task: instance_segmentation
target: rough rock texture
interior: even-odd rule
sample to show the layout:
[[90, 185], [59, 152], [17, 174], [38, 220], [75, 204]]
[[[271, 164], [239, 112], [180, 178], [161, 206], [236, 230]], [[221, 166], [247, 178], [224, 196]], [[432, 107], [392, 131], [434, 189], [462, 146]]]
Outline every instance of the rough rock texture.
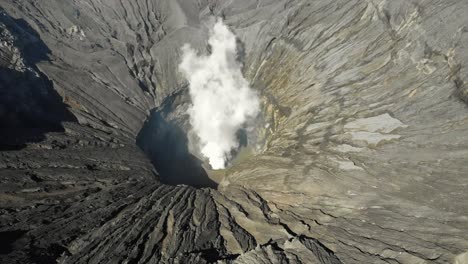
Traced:
[[[249, 1], [115, 0], [0, 0], [0, 147], [0, 263], [11, 263], [264, 263], [468, 263], [468, 69], [468, 2], [463, 0], [348, 0], [292, 1], [270, 0]], [[186, 82], [177, 70], [181, 46], [187, 42], [205, 52], [209, 21], [212, 16], [222, 16], [239, 38], [242, 45], [245, 76], [262, 97], [263, 118], [269, 125], [257, 132], [267, 139], [262, 150], [225, 171], [217, 189], [163, 184], [160, 177], [180, 177], [168, 183], [215, 186], [183, 145], [184, 158], [168, 159], [157, 145], [186, 140]], [[174, 126], [180, 137], [163, 140], [169, 134], [160, 128]], [[164, 165], [171, 162], [184, 164], [181, 170]]]

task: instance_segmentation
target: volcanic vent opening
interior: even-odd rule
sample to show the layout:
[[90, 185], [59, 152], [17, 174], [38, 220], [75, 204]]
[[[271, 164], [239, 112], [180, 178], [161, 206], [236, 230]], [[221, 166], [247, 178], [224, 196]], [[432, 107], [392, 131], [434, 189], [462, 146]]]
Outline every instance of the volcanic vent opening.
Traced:
[[182, 184], [200, 188], [206, 187], [216, 189], [218, 184], [229, 171], [232, 166], [235, 166], [255, 154], [258, 147], [257, 136], [260, 130], [256, 128], [244, 126], [237, 130], [235, 134], [238, 146], [230, 151], [229, 157], [226, 161], [224, 169], [213, 169], [208, 158], [201, 154], [199, 140], [196, 134], [191, 128], [189, 115], [187, 110], [190, 104], [190, 97], [184, 88], [183, 92], [167, 97], [161, 107], [153, 110], [137, 137], [137, 145], [145, 152], [152, 162], [163, 183], [171, 185], [177, 185]]
[[137, 144], [148, 155], [160, 177], [160, 179], [164, 184], [175, 185], [184, 184], [199, 188], [206, 187], [217, 189], [217, 183], [208, 177], [208, 175], [203, 165], [203, 161], [198, 158], [189, 151], [189, 141], [186, 133], [183, 128], [183, 124], [177, 122], [177, 120], [170, 120], [167, 113], [162, 110], [153, 110], [137, 138]]
[[243, 77], [240, 51], [239, 42], [234, 33], [223, 23], [222, 19], [218, 19], [210, 31], [210, 36], [208, 40], [209, 54], [200, 54], [188, 44], [182, 47], [182, 60], [179, 66], [180, 71], [188, 81], [191, 103], [187, 111], [190, 118], [191, 129], [196, 135], [200, 152], [203, 156], [207, 158], [211, 167], [215, 170], [225, 169], [227, 164], [232, 158], [232, 151], [239, 148], [239, 131], [243, 128], [251, 127], [260, 110], [260, 103], [257, 92], [250, 88], [248, 81]]
[[188, 84], [175, 94], [167, 96], [159, 108], [155, 109], [138, 137], [137, 143], [151, 158], [163, 182], [170, 184], [184, 184], [200, 187], [216, 187], [216, 182], [221, 181], [227, 172], [227, 168], [238, 162], [253, 153], [253, 148], [247, 146], [250, 138], [256, 143], [256, 127], [259, 123], [260, 109], [261, 104], [258, 92], [251, 88], [249, 83], [243, 76], [244, 45], [227, 26], [223, 23], [222, 19], [217, 19], [210, 30], [206, 51], [201, 51], [188, 44], [183, 45], [181, 49], [181, 60], [178, 69]]

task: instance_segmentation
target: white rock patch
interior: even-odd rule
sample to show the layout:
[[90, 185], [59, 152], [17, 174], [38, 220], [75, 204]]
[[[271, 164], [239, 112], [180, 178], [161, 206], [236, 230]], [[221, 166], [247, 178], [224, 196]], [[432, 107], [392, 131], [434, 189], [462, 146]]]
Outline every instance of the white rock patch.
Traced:
[[345, 153], [352, 152], [359, 152], [363, 150], [363, 148], [360, 148], [356, 147], [346, 144], [342, 144], [333, 148], [333, 150]]
[[358, 119], [347, 124], [343, 127], [347, 130], [360, 131], [378, 132], [385, 133], [390, 133], [398, 128], [404, 128], [409, 127], [397, 119], [392, 117], [387, 113], [381, 115], [367, 118]]
[[402, 136], [401, 135], [395, 134], [389, 134], [399, 128], [404, 128], [409, 127], [397, 119], [392, 117], [387, 113], [384, 114], [372, 117], [358, 119], [348, 123], [344, 127], [345, 131], [346, 131], [345, 135], [350, 135], [353, 140], [364, 141], [368, 144], [376, 145], [383, 141], [388, 141], [398, 139]]

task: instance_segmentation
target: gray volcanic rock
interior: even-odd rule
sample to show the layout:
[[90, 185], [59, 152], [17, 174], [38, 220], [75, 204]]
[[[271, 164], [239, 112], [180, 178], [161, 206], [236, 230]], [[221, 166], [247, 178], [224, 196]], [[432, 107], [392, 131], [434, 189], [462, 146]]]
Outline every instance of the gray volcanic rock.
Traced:
[[[274, 1], [90, 0], [61, 1], [0, 0], [0, 205], [0, 263], [393, 263], [468, 263], [468, 88], [466, 84], [468, 77], [468, 2], [461, 0]], [[264, 126], [255, 132], [266, 142], [253, 155], [240, 158], [224, 172], [210, 172], [188, 147], [187, 84], [178, 70], [182, 45], [187, 43], [207, 53], [206, 41], [213, 16], [222, 17], [239, 38], [244, 75], [261, 97]]]

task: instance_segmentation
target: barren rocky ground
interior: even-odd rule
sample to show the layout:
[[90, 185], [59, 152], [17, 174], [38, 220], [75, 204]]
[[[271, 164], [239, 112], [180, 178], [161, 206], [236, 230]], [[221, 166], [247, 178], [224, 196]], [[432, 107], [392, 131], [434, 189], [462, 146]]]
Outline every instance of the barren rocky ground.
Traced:
[[[244, 0], [230, 1], [192, 0], [0, 0], [0, 263], [458, 263], [468, 263], [468, 3], [464, 0]], [[263, 124], [256, 131], [262, 145], [221, 172], [210, 171], [188, 145], [189, 127], [186, 111], [190, 99], [187, 93], [187, 82], [178, 70], [182, 46], [186, 43], [206, 53], [209, 21], [220, 16], [237, 36], [244, 75], [252, 87], [261, 95]]]

